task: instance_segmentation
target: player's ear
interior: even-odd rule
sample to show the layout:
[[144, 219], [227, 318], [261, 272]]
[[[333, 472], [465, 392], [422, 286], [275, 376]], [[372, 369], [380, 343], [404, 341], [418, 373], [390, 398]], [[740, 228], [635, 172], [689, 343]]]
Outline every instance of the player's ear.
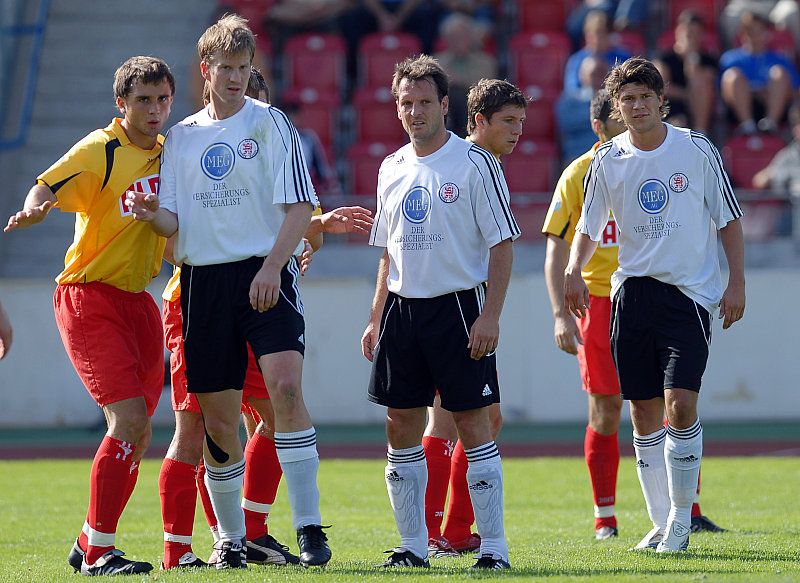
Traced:
[[209, 72], [210, 68], [210, 64], [204, 59], [200, 61], [200, 68], [202, 77], [208, 81], [210, 78]]
[[445, 115], [448, 113], [449, 105], [449, 96], [444, 96], [441, 101], [442, 105], [443, 114]]
[[125, 99], [121, 97], [116, 97], [116, 105], [119, 110], [123, 115], [125, 114], [126, 104]]

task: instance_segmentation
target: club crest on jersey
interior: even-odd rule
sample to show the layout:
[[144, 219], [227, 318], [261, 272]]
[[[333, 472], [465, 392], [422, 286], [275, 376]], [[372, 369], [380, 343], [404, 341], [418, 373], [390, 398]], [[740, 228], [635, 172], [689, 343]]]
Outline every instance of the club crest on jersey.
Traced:
[[459, 189], [457, 185], [453, 183], [449, 182], [441, 186], [438, 192], [438, 195], [441, 201], [445, 203], [450, 203], [454, 202], [458, 199], [459, 195]]
[[208, 147], [202, 155], [201, 160], [201, 166], [204, 173], [210, 178], [214, 180], [221, 180], [231, 172], [234, 166], [235, 158], [233, 149], [228, 144], [222, 143], [217, 143]]
[[237, 151], [240, 157], [244, 159], [250, 159], [254, 157], [258, 154], [259, 148], [258, 144], [254, 139], [247, 138], [242, 140], [238, 146]]
[[412, 189], [404, 196], [402, 208], [403, 215], [409, 222], [417, 224], [424, 222], [428, 217], [430, 212], [432, 199], [430, 192], [425, 188], [421, 186], [417, 186]]
[[670, 177], [669, 182], [670, 189], [677, 193], [681, 193], [687, 189], [689, 185], [689, 181], [687, 176], [682, 173], [675, 173]]
[[649, 179], [642, 183], [639, 188], [637, 196], [640, 206], [647, 214], [656, 214], [662, 211], [666, 206], [668, 202], [669, 196], [667, 188], [660, 180], [654, 179]]

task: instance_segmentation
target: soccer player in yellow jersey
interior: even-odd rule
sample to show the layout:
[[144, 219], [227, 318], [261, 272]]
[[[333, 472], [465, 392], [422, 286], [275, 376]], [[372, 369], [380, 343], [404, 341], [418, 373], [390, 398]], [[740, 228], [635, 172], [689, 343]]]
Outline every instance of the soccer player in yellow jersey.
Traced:
[[[608, 539], [618, 535], [615, 513], [615, 492], [620, 455], [618, 441], [618, 430], [622, 403], [618, 378], [611, 354], [609, 330], [611, 309], [611, 276], [618, 266], [617, 224], [611, 215], [596, 251], [582, 272], [592, 298], [587, 316], [576, 321], [566, 309], [564, 297], [564, 270], [584, 199], [583, 182], [593, 155], [598, 146], [624, 131], [627, 127], [610, 117], [612, 105], [607, 91], [601, 88], [591, 101], [590, 114], [592, 127], [600, 141], [566, 168], [558, 182], [542, 231], [547, 237], [545, 275], [555, 321], [554, 334], [556, 343], [561, 350], [578, 356], [583, 388], [589, 395], [589, 421], [585, 433], [584, 451], [593, 491], [595, 521], [595, 539]], [[702, 514], [696, 502], [692, 510], [692, 530], [724, 531]]]
[[115, 546], [116, 524], [135, 486], [139, 463], [151, 438], [150, 420], [163, 388], [163, 352], [162, 329], [159, 308], [144, 288], [159, 272], [166, 240], [136, 220], [124, 203], [127, 190], [157, 192], [163, 137], [159, 134], [170, 113], [175, 87], [174, 77], [164, 60], [143, 56], [130, 58], [117, 69], [114, 81], [115, 102], [123, 117], [81, 139], [69, 152], [38, 177], [37, 183], [29, 191], [22, 210], [9, 218], [5, 233], [42, 222], [53, 207], [76, 214], [74, 242], [67, 251], [64, 270], [58, 275], [54, 299], [56, 321], [66, 350], [85, 386], [105, 414], [109, 428], [95, 455], [90, 477], [89, 507], [83, 529], [68, 558], [71, 565], [85, 576], [142, 573], [152, 570], [151, 563], [126, 560]]
[[[471, 532], [474, 516], [466, 478], [467, 459], [451, 414], [441, 408], [441, 401], [437, 395], [433, 407], [428, 409], [428, 422], [423, 439], [428, 471], [425, 506], [425, 518], [428, 531], [428, 550], [430, 559], [476, 551], [480, 546], [480, 536]], [[518, 88], [507, 81], [496, 79], [483, 79], [471, 86], [467, 99], [468, 112], [467, 139], [498, 157], [512, 153], [522, 134], [528, 100]], [[496, 439], [502, 425], [498, 391], [494, 392], [496, 400], [489, 408], [492, 435]], [[450, 496], [446, 513], [444, 508], [449, 486]]]

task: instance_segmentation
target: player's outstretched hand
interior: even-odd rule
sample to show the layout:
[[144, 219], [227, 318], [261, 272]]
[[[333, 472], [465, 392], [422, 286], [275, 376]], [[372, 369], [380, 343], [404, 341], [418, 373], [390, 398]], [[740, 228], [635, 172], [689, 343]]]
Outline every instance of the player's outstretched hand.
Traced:
[[7, 225], [4, 229], [4, 233], [12, 230], [26, 228], [43, 221], [53, 206], [53, 202], [49, 201], [45, 201], [40, 205], [24, 210], [17, 212], [9, 218]]
[[573, 355], [577, 355], [577, 344], [584, 344], [578, 327], [572, 316], [567, 314], [555, 318], [554, 335], [557, 346], [563, 351]]
[[369, 233], [374, 221], [371, 210], [358, 206], [349, 206], [347, 207], [339, 207], [327, 213], [323, 214], [321, 218], [324, 232], [335, 234], [341, 234], [355, 232]]
[[741, 319], [744, 313], [746, 300], [745, 297], [745, 288], [743, 283], [732, 283], [731, 281], [726, 289], [720, 303], [719, 318], [724, 319], [723, 324], [723, 329], [727, 329], [734, 323]]
[[304, 246], [304, 250], [300, 256], [299, 260], [300, 268], [300, 272], [301, 276], [304, 276], [313, 259], [312, 258], [314, 251], [308, 239], [303, 238]]
[[126, 192], [126, 197], [125, 204], [130, 210], [136, 220], [147, 222], [153, 221], [159, 208], [159, 200], [157, 195], [150, 193], [145, 193], [131, 190]]

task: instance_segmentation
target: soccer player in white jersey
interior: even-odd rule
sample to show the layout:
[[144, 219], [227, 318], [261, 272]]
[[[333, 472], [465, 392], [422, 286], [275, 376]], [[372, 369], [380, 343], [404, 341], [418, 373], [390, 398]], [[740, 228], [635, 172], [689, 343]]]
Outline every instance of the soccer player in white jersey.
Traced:
[[510, 567], [503, 523], [503, 485], [501, 459], [492, 435], [488, 411], [497, 390], [494, 352], [498, 345], [499, 323], [513, 261], [513, 240], [521, 234], [509, 207], [508, 190], [496, 157], [444, 129], [448, 98], [448, 76], [431, 56], [421, 55], [396, 64], [392, 85], [399, 117], [411, 141], [384, 160], [378, 175], [378, 206], [369, 243], [385, 248], [379, 264], [376, 290], [361, 350], [373, 365], [367, 398], [387, 407], [388, 462], [384, 476], [401, 540], [382, 567], [428, 567], [428, 537], [423, 511], [428, 470], [422, 442], [427, 406], [431, 406], [438, 388], [442, 407], [452, 413], [469, 463], [467, 478], [481, 544], [476, 569], [501, 569]]
[[302, 397], [301, 376], [304, 348], [304, 319], [296, 279], [300, 269], [296, 258], [303, 250], [302, 239], [317, 201], [301, 151], [296, 130], [281, 111], [245, 96], [256, 40], [242, 17], [229, 14], [207, 29], [198, 42], [202, 74], [210, 86], [210, 105], [170, 129], [162, 165], [162, 181], [158, 196], [133, 193], [128, 203], [137, 219], [148, 222], [155, 232], [169, 237], [180, 227], [174, 251], [175, 260], [183, 264], [181, 275], [181, 304], [188, 390], [196, 394], [205, 421], [206, 439], [204, 447], [206, 482], [218, 521], [218, 569], [246, 568], [245, 523], [240, 501], [245, 462], [238, 430], [248, 343], [259, 362], [275, 413], [275, 446], [286, 481], [303, 566], [326, 564], [332, 556], [321, 523], [317, 477], [319, 464], [315, 430]]
[[[663, 79], [652, 63], [642, 58], [631, 58], [614, 68], [604, 82], [615, 106], [612, 115], [623, 122], [628, 130], [597, 148], [584, 181], [585, 201], [565, 271], [564, 290], [566, 306], [574, 316], [585, 317], [590, 295], [580, 272], [595, 250], [612, 210], [619, 232], [619, 267], [612, 276], [611, 346], [623, 398], [630, 400], [638, 475], [653, 528], [635, 548], [654, 548], [659, 552], [685, 551], [689, 541], [691, 507], [694, 500], [702, 453], [702, 428], [697, 411], [697, 400], [710, 346], [712, 317], [718, 307], [724, 330], [742, 317], [745, 305], [744, 247], [740, 220], [742, 213], [715, 147], [706, 136], [688, 129], [677, 128], [661, 121], [666, 113]], [[727, 286], [723, 293], [717, 249], [717, 230], [730, 268]], [[662, 424], [665, 412], [668, 422], [666, 430]]]

